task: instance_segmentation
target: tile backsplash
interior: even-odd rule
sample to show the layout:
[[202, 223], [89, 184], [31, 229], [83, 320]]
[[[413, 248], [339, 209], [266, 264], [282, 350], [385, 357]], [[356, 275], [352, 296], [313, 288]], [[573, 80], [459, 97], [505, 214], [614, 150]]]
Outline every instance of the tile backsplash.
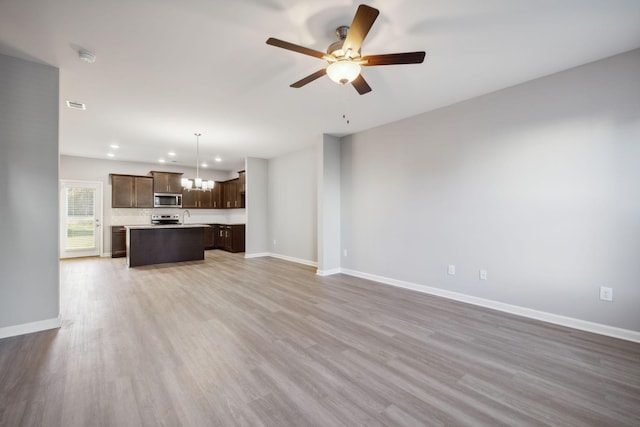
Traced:
[[111, 208], [111, 225], [143, 225], [150, 224], [150, 219], [152, 214], [172, 214], [179, 213], [183, 217], [185, 211], [189, 211], [184, 217], [184, 223], [190, 224], [205, 223], [240, 224], [246, 223], [246, 216], [245, 209], [218, 210], [206, 209], [181, 209], [171, 208], [159, 209]]

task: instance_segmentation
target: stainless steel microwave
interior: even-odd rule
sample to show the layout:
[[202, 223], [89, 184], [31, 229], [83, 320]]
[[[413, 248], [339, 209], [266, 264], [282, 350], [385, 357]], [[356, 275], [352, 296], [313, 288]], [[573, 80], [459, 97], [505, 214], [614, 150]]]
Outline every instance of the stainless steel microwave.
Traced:
[[154, 193], [154, 208], [168, 207], [172, 207], [181, 208], [182, 206], [182, 195], [180, 194], [158, 193]]

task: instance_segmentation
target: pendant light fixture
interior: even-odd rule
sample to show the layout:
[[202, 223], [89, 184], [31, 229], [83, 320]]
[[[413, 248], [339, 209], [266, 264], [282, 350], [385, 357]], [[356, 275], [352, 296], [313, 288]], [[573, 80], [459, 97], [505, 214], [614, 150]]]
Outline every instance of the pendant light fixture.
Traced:
[[196, 137], [196, 178], [193, 180], [186, 178], [182, 178], [181, 182], [183, 187], [188, 190], [192, 190], [193, 189], [202, 191], [207, 190], [213, 189], [214, 185], [214, 180], [202, 180], [199, 176], [199, 138], [201, 135], [201, 133], [193, 133]]

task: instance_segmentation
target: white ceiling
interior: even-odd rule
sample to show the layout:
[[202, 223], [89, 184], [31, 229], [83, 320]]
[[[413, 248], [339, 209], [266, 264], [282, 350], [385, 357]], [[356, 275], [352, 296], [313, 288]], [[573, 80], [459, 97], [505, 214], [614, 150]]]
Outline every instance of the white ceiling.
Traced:
[[[195, 132], [202, 132], [200, 158], [212, 165], [216, 154], [224, 159], [216, 168], [230, 170], [239, 168], [245, 156], [270, 158], [308, 146], [323, 133], [342, 135], [364, 130], [589, 62], [640, 47], [640, 0], [419, 0], [365, 1], [381, 12], [363, 46], [363, 55], [425, 50], [428, 56], [423, 64], [364, 68], [363, 75], [374, 90], [362, 97], [350, 86], [342, 87], [324, 77], [298, 90], [288, 85], [325, 66], [322, 60], [266, 45], [269, 36], [323, 51], [335, 40], [334, 29], [340, 25], [349, 25], [360, 1], [223, 0], [0, 0], [0, 52], [48, 64], [60, 68], [60, 153], [105, 159], [112, 150], [116, 159], [155, 162], [175, 149], [178, 164], [195, 165]], [[81, 46], [98, 56], [94, 65], [79, 60], [77, 51]], [[86, 112], [66, 108], [65, 99], [87, 103]], [[108, 147], [115, 142], [121, 146], [115, 151]]]

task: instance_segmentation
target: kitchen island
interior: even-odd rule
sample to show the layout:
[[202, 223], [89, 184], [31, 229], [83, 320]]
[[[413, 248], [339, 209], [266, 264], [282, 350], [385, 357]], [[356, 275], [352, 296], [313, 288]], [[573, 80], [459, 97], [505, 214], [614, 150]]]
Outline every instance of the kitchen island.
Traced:
[[198, 224], [174, 224], [170, 225], [146, 225], [126, 226], [126, 259], [128, 268], [146, 265], [187, 261], [204, 260], [204, 249], [205, 249], [203, 228], [209, 227], [208, 225]]

